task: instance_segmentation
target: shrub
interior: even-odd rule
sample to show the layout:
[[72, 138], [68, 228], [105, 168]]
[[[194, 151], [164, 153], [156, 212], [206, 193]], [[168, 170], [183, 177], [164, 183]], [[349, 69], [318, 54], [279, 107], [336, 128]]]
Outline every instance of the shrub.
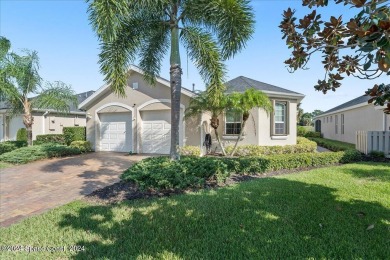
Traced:
[[[273, 146], [268, 146], [248, 145], [244, 145], [238, 146], [235, 156], [257, 156], [277, 154], [305, 153], [312, 152], [316, 151], [317, 144], [314, 142], [307, 139], [303, 137], [297, 137], [297, 145]], [[226, 147], [226, 151], [229, 155], [233, 149], [233, 146]]]
[[320, 138], [322, 137], [322, 136], [321, 132], [312, 132], [310, 131], [308, 132], [303, 136], [307, 138], [311, 137]]
[[22, 164], [38, 160], [47, 158], [60, 157], [79, 154], [82, 152], [79, 149], [57, 144], [46, 144], [42, 145], [24, 147], [20, 148], [4, 154], [0, 155], [0, 161], [2, 161], [14, 164]]
[[74, 141], [86, 141], [86, 127], [64, 127], [63, 129], [63, 133], [65, 140], [66, 144], [69, 145]]
[[172, 161], [167, 157], [158, 157], [148, 158], [137, 163], [124, 172], [121, 177], [124, 180], [130, 180], [136, 182], [142, 190], [148, 188], [155, 189], [182, 189], [190, 187], [203, 187], [207, 179], [208, 180], [214, 179], [219, 182], [223, 182], [229, 174], [227, 167], [219, 158], [205, 157], [184, 157], [178, 161]]
[[83, 153], [90, 152], [92, 151], [91, 143], [88, 141], [73, 141], [70, 145], [70, 147], [78, 149]]
[[297, 136], [304, 137], [305, 135], [308, 131], [305, 127], [301, 126], [297, 126]]
[[187, 156], [199, 156], [201, 155], [201, 151], [200, 147], [196, 146], [184, 146], [179, 148], [180, 155]]
[[0, 143], [0, 155], [5, 153], [10, 152], [21, 147], [27, 146], [27, 141], [5, 141]]
[[378, 159], [385, 158], [385, 153], [381, 151], [372, 151], [367, 155], [370, 157], [375, 158], [373, 159]]
[[332, 140], [323, 138], [310, 137], [307, 139], [309, 139], [315, 142], [320, 146], [336, 152], [339, 151], [344, 151], [352, 149], [355, 149], [355, 145], [353, 144], [343, 142], [339, 141]]
[[36, 141], [32, 143], [35, 145], [39, 145], [51, 143], [60, 144], [65, 144], [65, 139], [63, 134], [48, 134], [44, 135], [37, 135], [36, 137]]
[[290, 170], [293, 169], [333, 165], [339, 163], [346, 163], [358, 161], [362, 160], [362, 155], [356, 150], [348, 150], [339, 152], [310, 153], [290, 154], [281, 154], [265, 156], [261, 157], [257, 156], [251, 157], [203, 157], [183, 156], [180, 161], [172, 161], [167, 157], [157, 157], [149, 158], [137, 163], [123, 173], [121, 177], [124, 180], [133, 181], [138, 184], [141, 189], [182, 189], [190, 187], [203, 187], [207, 180], [215, 180], [219, 183], [224, 182], [229, 175], [233, 172], [239, 174], [253, 174], [286, 169]]
[[27, 142], [27, 130], [24, 128], [20, 128], [17, 132], [16, 140], [19, 141], [23, 141]]

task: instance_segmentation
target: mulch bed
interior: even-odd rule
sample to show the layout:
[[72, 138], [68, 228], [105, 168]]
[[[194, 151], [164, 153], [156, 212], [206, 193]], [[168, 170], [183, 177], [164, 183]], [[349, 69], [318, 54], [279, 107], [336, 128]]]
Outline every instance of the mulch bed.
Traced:
[[[196, 191], [201, 189], [172, 190], [166, 190], [162, 191], [152, 190], [141, 191], [138, 187], [134, 182], [121, 181], [112, 185], [96, 190], [90, 194], [84, 197], [83, 200], [90, 202], [102, 204], [106, 204], [119, 203], [119, 202], [137, 199], [145, 199], [159, 197], [165, 197], [173, 195], [191, 192]], [[214, 181], [207, 182], [205, 187], [202, 189], [214, 189], [225, 186], [229, 186], [240, 182], [254, 180], [254, 179], [265, 178], [280, 175], [295, 173], [324, 167], [310, 167], [308, 168], [304, 168], [289, 170], [281, 170], [277, 171], [269, 172], [259, 175], [243, 175], [233, 174], [228, 178], [224, 184], [219, 185]]]

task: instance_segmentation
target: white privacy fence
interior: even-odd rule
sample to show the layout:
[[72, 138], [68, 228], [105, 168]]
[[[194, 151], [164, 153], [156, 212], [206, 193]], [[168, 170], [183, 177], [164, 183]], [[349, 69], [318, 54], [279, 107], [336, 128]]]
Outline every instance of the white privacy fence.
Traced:
[[384, 153], [386, 157], [390, 158], [390, 131], [357, 131], [356, 138], [356, 149], [365, 154], [367, 154], [371, 152], [372, 151], [379, 151], [384, 152]]

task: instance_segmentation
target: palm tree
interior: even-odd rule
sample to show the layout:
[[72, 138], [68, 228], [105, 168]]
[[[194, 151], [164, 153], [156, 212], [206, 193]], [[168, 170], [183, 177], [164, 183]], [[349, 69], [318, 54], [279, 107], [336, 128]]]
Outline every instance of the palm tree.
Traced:
[[[0, 100], [4, 100], [10, 108], [6, 111], [10, 117], [17, 115], [23, 114], [23, 122], [27, 131], [28, 146], [32, 144], [32, 131], [33, 119], [32, 112], [33, 108], [40, 109], [54, 109], [60, 112], [68, 112], [71, 104], [77, 105], [77, 100], [72, 89], [63, 83], [58, 81], [54, 83], [47, 83], [42, 87], [42, 80], [38, 73], [39, 65], [39, 59], [36, 52], [25, 50], [26, 55], [20, 56], [15, 53], [9, 51], [11, 46], [9, 41], [5, 37], [0, 37]], [[32, 99], [30, 95], [38, 95]]]
[[250, 110], [254, 108], [260, 108], [267, 112], [267, 114], [273, 111], [272, 104], [267, 95], [260, 91], [253, 88], [251, 88], [246, 90], [246, 91], [242, 93], [236, 92], [231, 93], [228, 97], [228, 101], [229, 107], [235, 111], [242, 113], [242, 120], [240, 132], [230, 156], [234, 156], [235, 152], [236, 152], [239, 140], [242, 138], [247, 121], [250, 115]]
[[181, 83], [181, 74], [182, 74], [179, 43], [181, 42], [196, 65], [206, 85], [210, 86], [208, 90], [214, 98], [213, 102], [218, 103], [218, 97], [222, 91], [225, 69], [223, 61], [232, 57], [244, 47], [246, 42], [252, 36], [254, 24], [253, 13], [248, 0], [106, 0], [87, 0], [89, 4], [89, 19], [101, 42], [100, 65], [106, 81], [117, 94], [124, 96], [127, 79], [127, 70], [130, 63], [134, 62], [137, 56], [140, 60], [139, 64], [145, 73], [145, 78], [153, 85], [156, 76], [160, 73], [161, 63], [166, 54], [170, 52], [171, 115], [171, 145], [170, 156], [172, 160], [178, 160]]
[[219, 126], [219, 121], [218, 117], [227, 109], [228, 105], [227, 101], [227, 97], [224, 95], [221, 96], [218, 103], [212, 102], [210, 94], [206, 92], [202, 92], [194, 98], [191, 101], [188, 107], [185, 111], [185, 118], [195, 117], [200, 115], [205, 112], [211, 116], [210, 121], [210, 126], [214, 129], [215, 135], [220, 146], [222, 151], [223, 155], [226, 156], [226, 152], [220, 138], [219, 134], [217, 130]]

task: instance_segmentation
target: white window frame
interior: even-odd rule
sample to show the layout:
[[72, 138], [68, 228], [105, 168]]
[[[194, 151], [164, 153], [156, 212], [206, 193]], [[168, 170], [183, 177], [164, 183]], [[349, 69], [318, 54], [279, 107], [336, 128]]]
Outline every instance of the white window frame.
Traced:
[[344, 114], [341, 114], [341, 134], [344, 134], [345, 132], [345, 127], [344, 124], [345, 126], [345, 121]]
[[[272, 117], [271, 126], [272, 132], [272, 136], [287, 136], [289, 133], [289, 112], [288, 114], [289, 108], [289, 102], [287, 101], [278, 100], [274, 100], [273, 104], [274, 110], [273, 116]], [[284, 121], [276, 121], [276, 108], [277, 104], [282, 104], [284, 107], [283, 115], [284, 119]], [[278, 124], [283, 123], [284, 125], [283, 133], [276, 133], [276, 126], [277, 122]]]
[[[224, 114], [224, 135], [233, 136], [239, 135], [240, 131], [241, 131], [242, 121], [242, 113], [240, 113], [234, 110], [226, 110]], [[230, 113], [228, 112], [232, 113], [236, 113], [240, 115], [240, 121], [236, 121], [228, 122], [227, 120], [227, 113]], [[238, 132], [236, 133], [230, 134], [232, 133], [227, 133], [227, 125], [228, 123], [231, 124], [237, 124], [240, 126], [236, 129], [238, 129]]]
[[338, 115], [335, 115], [335, 134], [338, 134]]

